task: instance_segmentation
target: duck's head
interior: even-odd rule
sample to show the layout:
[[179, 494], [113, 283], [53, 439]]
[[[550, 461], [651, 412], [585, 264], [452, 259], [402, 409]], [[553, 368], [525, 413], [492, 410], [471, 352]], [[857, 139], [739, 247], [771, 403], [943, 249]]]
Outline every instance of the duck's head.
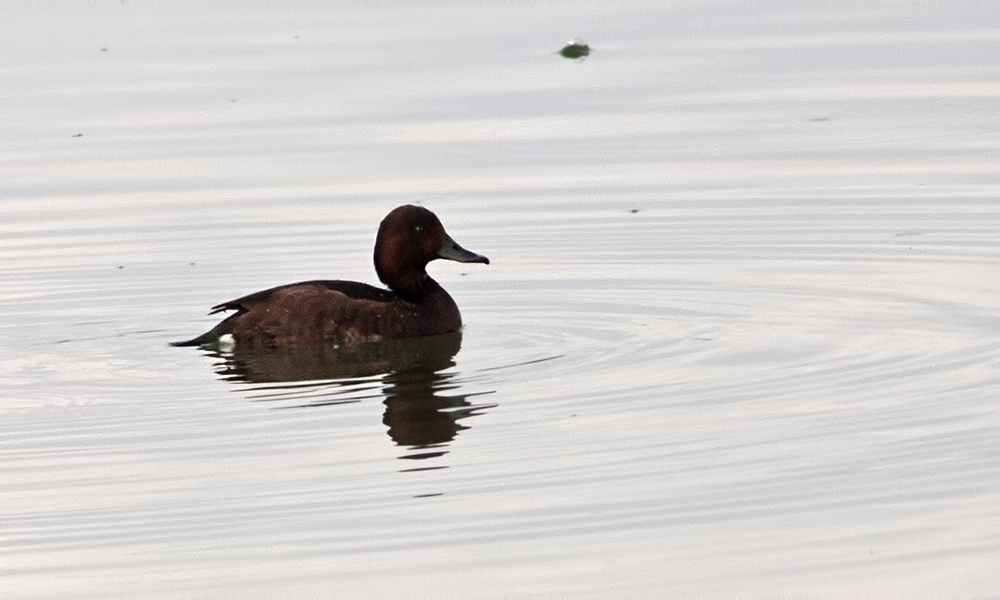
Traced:
[[430, 261], [440, 258], [461, 262], [490, 264], [488, 258], [464, 249], [446, 233], [439, 219], [430, 211], [422, 207], [411, 205], [403, 205], [392, 210], [381, 222], [376, 239], [374, 251], [375, 266], [379, 279], [391, 289], [402, 294], [420, 294], [427, 280], [426, 266]]

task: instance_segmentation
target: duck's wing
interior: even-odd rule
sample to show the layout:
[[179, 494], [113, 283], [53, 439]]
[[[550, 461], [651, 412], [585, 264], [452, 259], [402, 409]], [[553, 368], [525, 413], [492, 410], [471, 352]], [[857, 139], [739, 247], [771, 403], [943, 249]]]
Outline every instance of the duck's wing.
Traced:
[[255, 306], [269, 301], [276, 293], [300, 286], [305, 287], [319, 287], [340, 292], [351, 298], [378, 301], [389, 301], [392, 297], [392, 293], [387, 290], [359, 282], [338, 280], [313, 280], [279, 286], [260, 291], [213, 306], [209, 314], [235, 310], [238, 314], [247, 312]]
[[[255, 331], [253, 335], [260, 335], [264, 337], [278, 335], [281, 323], [258, 325], [267, 314], [268, 310], [252, 312], [255, 307], [277, 303], [300, 302], [304, 297], [309, 302], [319, 301], [321, 308], [339, 310], [343, 308], [344, 303], [336, 301], [336, 297], [379, 302], [389, 302], [395, 296], [392, 292], [364, 283], [349, 281], [318, 279], [313, 281], [304, 281], [282, 285], [250, 294], [212, 307], [211, 314], [229, 311], [236, 311], [210, 330], [193, 339], [173, 343], [174, 346], [200, 346], [218, 341], [221, 336], [234, 334], [239, 329]], [[321, 296], [317, 296], [316, 291], [329, 290], [338, 293]]]

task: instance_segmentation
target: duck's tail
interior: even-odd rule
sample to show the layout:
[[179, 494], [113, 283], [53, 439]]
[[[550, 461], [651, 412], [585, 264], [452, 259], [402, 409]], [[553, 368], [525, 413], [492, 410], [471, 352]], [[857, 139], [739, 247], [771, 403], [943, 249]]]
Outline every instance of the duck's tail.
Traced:
[[180, 347], [202, 346], [211, 345], [217, 343], [222, 336], [232, 333], [233, 325], [232, 321], [240, 314], [233, 314], [219, 323], [209, 331], [189, 340], [173, 342], [170, 343], [171, 346]]

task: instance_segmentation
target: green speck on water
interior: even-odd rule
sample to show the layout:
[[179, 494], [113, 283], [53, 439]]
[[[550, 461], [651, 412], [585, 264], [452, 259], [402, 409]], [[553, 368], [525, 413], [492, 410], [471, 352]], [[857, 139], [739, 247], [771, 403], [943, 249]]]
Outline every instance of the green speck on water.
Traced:
[[590, 51], [590, 46], [581, 41], [575, 40], [569, 43], [560, 50], [560, 55], [566, 58], [573, 59], [581, 59], [589, 55]]

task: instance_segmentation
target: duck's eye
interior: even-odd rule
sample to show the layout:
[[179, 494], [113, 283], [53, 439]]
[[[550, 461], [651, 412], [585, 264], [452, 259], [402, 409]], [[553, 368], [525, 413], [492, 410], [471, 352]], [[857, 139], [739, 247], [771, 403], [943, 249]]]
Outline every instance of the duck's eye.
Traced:
[[415, 225], [413, 229], [415, 233], [420, 233], [424, 231], [424, 227], [421, 225]]

